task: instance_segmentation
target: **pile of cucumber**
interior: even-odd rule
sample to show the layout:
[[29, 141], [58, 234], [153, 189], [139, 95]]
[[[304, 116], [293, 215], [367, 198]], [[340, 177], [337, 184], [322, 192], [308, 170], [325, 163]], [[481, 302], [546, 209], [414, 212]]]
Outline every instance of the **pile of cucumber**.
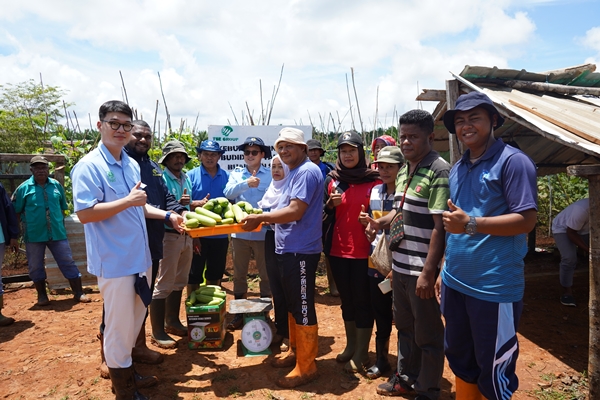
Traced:
[[190, 294], [190, 296], [185, 303], [188, 307], [196, 305], [219, 305], [226, 299], [226, 294], [220, 286], [214, 285], [201, 285], [200, 288]]
[[244, 201], [240, 201], [235, 204], [231, 204], [225, 197], [219, 197], [214, 199], [210, 199], [203, 207], [196, 208], [194, 212], [185, 213], [185, 224], [187, 228], [209, 227], [213, 227], [217, 225], [224, 225], [238, 223], [249, 214], [261, 214], [263, 209], [255, 208], [249, 203]]

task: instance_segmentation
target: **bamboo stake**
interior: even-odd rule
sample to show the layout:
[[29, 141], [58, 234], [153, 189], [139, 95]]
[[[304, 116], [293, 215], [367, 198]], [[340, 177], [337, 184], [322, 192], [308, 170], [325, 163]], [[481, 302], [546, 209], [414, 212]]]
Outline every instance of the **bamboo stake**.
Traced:
[[160, 88], [164, 104], [166, 113], [167, 121], [165, 128], [168, 126], [168, 131], [170, 132], [172, 129], [171, 125], [170, 116], [167, 105], [163, 90], [161, 77], [159, 72], [157, 72], [159, 80]]
[[[263, 102], [262, 83], [262, 82], [259, 78], [260, 101], [261, 103], [261, 118], [263, 125], [265, 124], [265, 119]], [[259, 125], [260, 123], [261, 121], [259, 121]]]
[[351, 98], [349, 88], [348, 78], [347, 74], [345, 74], [346, 80], [347, 92], [349, 104], [349, 108], [351, 119], [351, 126], [355, 131], [355, 124], [354, 119], [352, 111], [351, 113], [352, 107]]
[[75, 111], [73, 111], [74, 116], [76, 121], [77, 129], [78, 130], [80, 134], [82, 134], [80, 126], [78, 120], [77, 116]]
[[124, 82], [123, 76], [121, 72], [121, 70], [119, 70], [119, 72], [121, 79], [122, 83], [122, 87], [124, 92], [126, 103], [127, 104], [129, 105], [128, 98], [125, 85]]
[[310, 113], [307, 109], [308, 118], [309, 116], [309, 121], [310, 125], [314, 128], [314, 125], [311, 118]]
[[194, 135], [196, 130], [198, 120], [199, 116], [199, 112], [198, 111], [192, 131], [192, 135]]
[[232, 107], [230, 102], [228, 101], [229, 106], [232, 113], [234, 117], [234, 119], [236, 123], [236, 125], [239, 125], [239, 123], [237, 119], [236, 115]]
[[44, 87], [42, 76], [41, 72], [40, 74], [40, 85], [42, 90], [41, 92], [44, 105], [45, 119], [44, 127], [43, 132], [44, 140], [46, 139], [46, 135], [49, 117], [47, 110], [47, 106], [46, 101]]
[[357, 103], [357, 111], [361, 127], [361, 133], [364, 133], [364, 129], [361, 115], [359, 105], [356, 89], [355, 84], [353, 67], [351, 67], [351, 73], [353, 88], [354, 89], [355, 99]]
[[[156, 132], [157, 114], [159, 106], [159, 100], [156, 100], [156, 104], [154, 117], [153, 126], [153, 133]], [[159, 128], [160, 130], [160, 127]]]
[[[246, 100], [245, 104], [246, 104], [247, 111], [248, 109], [248, 114], [250, 122], [250, 125], [254, 126], [254, 123], [253, 118], [249, 109], [248, 103]], [[262, 99], [261, 100], [262, 102]]]
[[91, 115], [92, 114], [88, 113], [88, 117], [90, 126], [90, 130], [92, 131], [94, 130], [91, 119]]
[[278, 84], [274, 93], [271, 103], [271, 107], [269, 111], [268, 117], [266, 125], [269, 125], [275, 100], [279, 90], [280, 85], [282, 78], [284, 68], [284, 64], [282, 64], [282, 66], [279, 79]]

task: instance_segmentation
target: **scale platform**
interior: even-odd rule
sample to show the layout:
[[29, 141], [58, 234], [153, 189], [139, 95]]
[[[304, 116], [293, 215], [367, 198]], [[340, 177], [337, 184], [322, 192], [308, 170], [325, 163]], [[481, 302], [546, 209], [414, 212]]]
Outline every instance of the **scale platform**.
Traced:
[[242, 329], [241, 340], [243, 347], [243, 352], [245, 357], [259, 356], [271, 354], [270, 345], [273, 338], [273, 334], [271, 328], [266, 320], [266, 313], [271, 310], [273, 306], [270, 298], [256, 298], [254, 299], [239, 299], [231, 300], [229, 310], [230, 314], [243, 314], [244, 325]]

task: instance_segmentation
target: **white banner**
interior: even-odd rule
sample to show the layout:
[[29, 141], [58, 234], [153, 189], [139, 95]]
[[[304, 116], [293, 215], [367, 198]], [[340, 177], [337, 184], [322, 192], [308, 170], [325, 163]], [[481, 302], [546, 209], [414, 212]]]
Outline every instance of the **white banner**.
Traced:
[[[228, 171], [233, 171], [237, 166], [245, 167], [243, 152], [237, 148], [249, 137], [256, 137], [262, 139], [266, 146], [270, 147], [272, 151], [272, 155], [276, 155], [273, 146], [281, 129], [285, 127], [290, 127], [299, 129], [303, 131], [306, 141], [312, 138], [312, 126], [290, 126], [272, 125], [244, 126], [233, 126], [209, 125], [207, 133], [209, 139], [218, 142], [220, 146], [225, 152], [221, 157], [219, 164], [222, 168]], [[263, 160], [262, 164], [266, 167], [270, 167], [270, 160]]]

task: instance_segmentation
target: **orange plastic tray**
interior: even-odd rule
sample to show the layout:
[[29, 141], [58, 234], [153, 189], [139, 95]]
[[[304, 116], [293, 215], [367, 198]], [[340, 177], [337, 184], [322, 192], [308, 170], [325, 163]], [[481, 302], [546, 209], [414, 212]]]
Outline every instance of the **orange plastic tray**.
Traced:
[[201, 237], [221, 235], [235, 233], [241, 233], [256, 232], [260, 231], [262, 226], [260, 225], [255, 229], [251, 231], [246, 231], [242, 229], [243, 224], [237, 223], [238, 224], [218, 225], [211, 227], [189, 228], [184, 228], [185, 231], [190, 237], [195, 238]]

